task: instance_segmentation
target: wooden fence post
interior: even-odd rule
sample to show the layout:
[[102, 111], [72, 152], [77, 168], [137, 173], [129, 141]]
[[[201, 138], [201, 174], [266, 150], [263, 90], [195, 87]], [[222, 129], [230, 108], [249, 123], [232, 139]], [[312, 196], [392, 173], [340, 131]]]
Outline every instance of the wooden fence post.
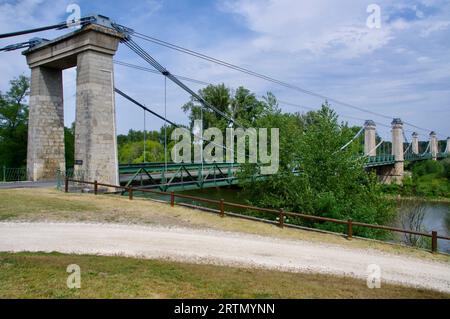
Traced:
[[171, 207], [174, 207], [175, 203], [175, 196], [173, 191], [170, 193], [171, 197], [171, 202], [170, 200]]
[[221, 199], [219, 204], [220, 208], [220, 216], [223, 217], [225, 216], [224, 207], [224, 199]]
[[133, 200], [133, 188], [131, 187], [128, 188], [129, 200]]
[[94, 182], [94, 194], [97, 195], [98, 193], [98, 182], [96, 179]]
[[68, 193], [69, 187], [69, 180], [67, 176], [65, 176], [65, 193]]
[[432, 231], [432, 252], [435, 253], [437, 252], [437, 245], [438, 247], [437, 240], [437, 233], [436, 231]]
[[284, 210], [282, 209], [280, 209], [279, 214], [279, 226], [280, 228], [284, 228]]
[[352, 220], [350, 217], [347, 222], [347, 236], [348, 234], [347, 239], [350, 240], [351, 240], [353, 236], [353, 227]]

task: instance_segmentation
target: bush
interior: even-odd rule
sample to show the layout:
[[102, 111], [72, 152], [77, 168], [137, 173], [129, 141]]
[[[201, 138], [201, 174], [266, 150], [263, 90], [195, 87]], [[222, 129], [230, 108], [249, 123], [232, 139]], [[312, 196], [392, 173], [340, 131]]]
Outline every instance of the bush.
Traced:
[[418, 177], [430, 174], [435, 174], [438, 176], [443, 176], [444, 172], [444, 166], [442, 162], [430, 160], [420, 162], [416, 164], [413, 168], [413, 177], [417, 178]]
[[450, 159], [445, 159], [447, 160], [442, 161], [443, 169], [443, 177], [446, 177], [444, 178], [450, 179]]

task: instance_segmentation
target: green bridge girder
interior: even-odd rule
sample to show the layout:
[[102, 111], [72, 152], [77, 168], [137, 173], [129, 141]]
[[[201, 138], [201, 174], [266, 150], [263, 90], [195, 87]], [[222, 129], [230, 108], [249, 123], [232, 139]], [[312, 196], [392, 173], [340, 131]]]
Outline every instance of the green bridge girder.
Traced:
[[[121, 184], [128, 186], [132, 185], [137, 186], [141, 185], [147, 188], [154, 188], [163, 191], [174, 191], [195, 189], [213, 187], [229, 186], [238, 184], [238, 178], [236, 175], [240, 168], [240, 164], [232, 163], [192, 163], [145, 163], [141, 164], [119, 165], [119, 171]], [[395, 155], [377, 155], [379, 156], [368, 157], [365, 166], [367, 168], [392, 165], [395, 164]], [[405, 154], [405, 161], [420, 161], [433, 158], [429, 152], [425, 154]], [[438, 153], [437, 157], [440, 159], [445, 158], [450, 154], [446, 153]], [[263, 179], [267, 177], [261, 175], [252, 177], [256, 180]]]
[[[141, 186], [147, 188], [154, 188], [163, 191], [174, 191], [235, 185], [239, 182], [236, 174], [240, 168], [240, 164], [230, 163], [157, 163], [145, 163], [141, 164], [119, 165], [119, 172], [121, 185], [128, 186]], [[257, 176], [254, 178], [262, 178]]]
[[[121, 185], [143, 186], [162, 190], [163, 191], [174, 190], [172, 191], [227, 186], [238, 184], [238, 178], [236, 174], [240, 168], [240, 164], [232, 163], [190, 163], [159, 163], [127, 164], [119, 164], [119, 172]], [[1, 167], [0, 172], [0, 182], [22, 181], [26, 180], [26, 168], [9, 168]], [[393, 165], [396, 158], [392, 155], [377, 155], [379, 156], [367, 157], [365, 167], [369, 168]], [[428, 160], [432, 158], [431, 153], [419, 154], [406, 153], [405, 156], [405, 161], [417, 161]], [[68, 177], [79, 179], [83, 179], [83, 176], [74, 176], [73, 168], [63, 172], [57, 172], [58, 185], [62, 183], [64, 175]], [[436, 155], [438, 159], [443, 159], [449, 157], [449, 153], [440, 152]], [[267, 176], [253, 176], [255, 180], [263, 179]]]

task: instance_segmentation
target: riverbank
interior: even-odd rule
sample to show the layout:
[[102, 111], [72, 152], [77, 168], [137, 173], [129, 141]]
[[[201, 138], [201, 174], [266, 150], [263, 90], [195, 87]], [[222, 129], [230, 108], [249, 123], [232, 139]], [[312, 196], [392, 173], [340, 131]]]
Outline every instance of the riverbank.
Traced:
[[0, 221], [15, 222], [74, 222], [149, 225], [159, 225], [169, 227], [187, 227], [197, 229], [209, 229], [244, 233], [274, 238], [304, 240], [311, 242], [329, 243], [347, 248], [374, 249], [382, 252], [440, 261], [450, 262], [450, 256], [442, 254], [432, 254], [427, 251], [401, 245], [397, 245], [370, 240], [356, 239], [349, 241], [344, 236], [337, 234], [326, 234], [311, 230], [294, 229], [288, 228], [280, 229], [278, 226], [231, 217], [222, 218], [215, 214], [200, 211], [179, 206], [171, 207], [169, 205], [137, 197], [131, 203], [127, 197], [110, 195], [97, 196], [90, 194], [71, 193], [67, 194], [53, 189], [13, 189], [11, 190], [0, 190]]
[[418, 201], [422, 202], [439, 203], [450, 204], [450, 198], [446, 197], [433, 197], [413, 196], [404, 196], [398, 195], [386, 194], [385, 197], [390, 200], [401, 201]]

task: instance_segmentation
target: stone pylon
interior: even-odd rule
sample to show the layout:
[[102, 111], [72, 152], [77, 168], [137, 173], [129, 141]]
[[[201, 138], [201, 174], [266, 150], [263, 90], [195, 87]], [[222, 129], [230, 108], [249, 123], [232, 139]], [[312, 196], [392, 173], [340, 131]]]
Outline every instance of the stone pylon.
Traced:
[[364, 125], [364, 134], [365, 132], [364, 139], [364, 154], [368, 156], [376, 156], [376, 126], [375, 122], [371, 120], [367, 120]]
[[39, 65], [31, 68], [31, 89], [29, 103], [28, 137], [27, 156], [27, 173], [28, 179], [33, 181], [54, 179], [57, 170], [65, 171], [64, 120], [62, 70]]
[[115, 113], [113, 57], [124, 35], [105, 25], [90, 24], [80, 29], [51, 41], [46, 41], [24, 52], [32, 74], [31, 83], [30, 109], [27, 166], [28, 178], [34, 181], [46, 179], [54, 179], [57, 169], [65, 170], [62, 70], [77, 66], [75, 142], [75, 171], [87, 181], [95, 181], [118, 185], [118, 168]]
[[430, 134], [430, 151], [433, 160], [437, 160], [438, 150], [438, 142], [436, 133], [433, 130]]
[[392, 153], [395, 157], [395, 161], [394, 168], [392, 175], [393, 181], [397, 183], [401, 183], [404, 173], [404, 155], [403, 132], [403, 123], [400, 118], [395, 118], [392, 123]]
[[412, 146], [411, 144], [412, 149], [412, 153], [417, 155], [418, 154], [419, 154], [419, 137], [418, 133], [414, 132], [412, 135]]

